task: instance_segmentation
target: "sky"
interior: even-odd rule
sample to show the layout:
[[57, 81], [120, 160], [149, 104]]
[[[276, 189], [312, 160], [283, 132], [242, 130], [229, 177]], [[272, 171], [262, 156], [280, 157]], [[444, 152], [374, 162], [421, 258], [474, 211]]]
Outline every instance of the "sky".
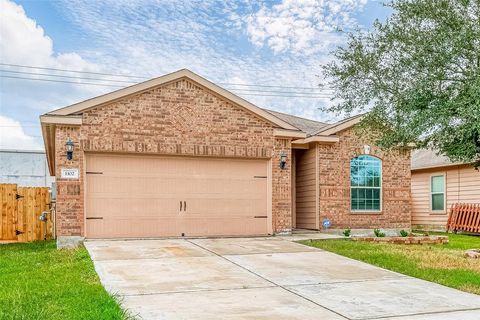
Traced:
[[337, 121], [340, 116], [325, 112], [322, 108], [334, 102], [330, 100], [332, 94], [322, 76], [322, 65], [332, 60], [332, 51], [345, 44], [348, 32], [358, 29], [369, 30], [375, 19], [384, 20], [390, 12], [377, 0], [289, 0], [265, 1], [243, 0], [238, 1], [218, 0], [185, 1], [163, 0], [53, 0], [35, 0], [23, 1], [0, 0], [0, 149], [43, 149], [39, 116], [49, 111], [183, 68], [190, 69], [260, 107], [327, 122]]

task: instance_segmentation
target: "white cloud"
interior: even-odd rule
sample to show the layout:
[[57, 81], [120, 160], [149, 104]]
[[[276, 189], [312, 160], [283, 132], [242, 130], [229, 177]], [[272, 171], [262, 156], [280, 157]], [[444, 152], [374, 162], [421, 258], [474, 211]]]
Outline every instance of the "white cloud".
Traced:
[[0, 57], [3, 63], [30, 65], [52, 67], [60, 68], [65, 67], [74, 68], [78, 70], [94, 70], [98, 68], [95, 65], [86, 61], [77, 53], [66, 53], [55, 54], [53, 50], [53, 42], [51, 38], [46, 35], [42, 27], [37, 24], [35, 20], [27, 17], [23, 7], [9, 0], [0, 0]]
[[[330, 31], [338, 24], [352, 24], [351, 12], [366, 0], [353, 1], [340, 0], [322, 1], [286, 1], [270, 7], [256, 1], [236, 1], [206, 0], [202, 2], [165, 0], [112, 0], [102, 1], [74, 0], [53, 2], [64, 20], [83, 37], [89, 40], [87, 46], [76, 49], [72, 52], [54, 52], [53, 41], [36, 21], [26, 15], [22, 7], [8, 0], [0, 0], [0, 57], [2, 62], [58, 68], [128, 74], [154, 77], [182, 68], [188, 68], [217, 83], [234, 83], [307, 87], [316, 87], [320, 81], [321, 65], [330, 59], [328, 45], [340, 41], [339, 34]], [[0, 79], [0, 114], [15, 120], [27, 121], [38, 124], [38, 114], [116, 89], [111, 88], [8, 79]], [[226, 88], [259, 106], [323, 121], [332, 119], [330, 115], [325, 114], [318, 108], [330, 103], [327, 98], [315, 99], [303, 97], [277, 97], [250, 95], [263, 93], [233, 90], [231, 85]], [[277, 89], [268, 90], [284, 91], [286, 95], [299, 95], [313, 90]], [[24, 125], [26, 132], [33, 136], [40, 136], [40, 129]], [[333, 11], [331, 15], [324, 15], [327, 10]], [[40, 145], [42, 138], [36, 138]]]
[[[183, 68], [187, 68], [217, 83], [235, 83], [309, 87], [317, 87], [322, 64], [329, 60], [328, 49], [318, 54], [297, 56], [286, 52], [281, 55], [266, 54], [248, 42], [245, 36], [242, 12], [250, 12], [257, 6], [256, 2], [207, 0], [200, 2], [156, 1], [138, 1], [122, 0], [102, 2], [94, 2], [86, 0], [71, 0], [62, 4], [59, 10], [91, 39], [95, 49], [81, 54], [110, 70], [120, 70], [117, 72], [139, 75], [157, 76]], [[246, 94], [253, 92], [231, 90], [258, 106], [320, 119], [328, 117], [318, 109], [329, 101], [325, 99], [278, 97], [266, 97]], [[281, 38], [271, 38], [272, 44], [280, 48], [284, 45]], [[273, 25], [271, 29], [280, 32], [281, 26]], [[290, 90], [276, 88], [285, 91], [288, 96]], [[324, 39], [329, 39], [330, 35], [325, 35]], [[301, 15], [311, 15], [307, 12]], [[298, 46], [304, 45], [299, 41]], [[313, 92], [307, 90], [301, 92]]]
[[[0, 0], [0, 62], [8, 64], [45, 67], [49, 68], [77, 70], [82, 71], [100, 71], [100, 67], [96, 64], [81, 57], [81, 55], [75, 52], [58, 53], [54, 51], [52, 39], [47, 35], [42, 27], [34, 20], [27, 16], [23, 7], [9, 0]], [[22, 109], [31, 108], [38, 110], [48, 111], [53, 109], [105, 91], [104, 88], [92, 86], [81, 86], [64, 83], [63, 84], [5, 78], [2, 82], [2, 106], [7, 105], [13, 108], [17, 103]], [[51, 77], [13, 73], [8, 71], [32, 72], [56, 75], [61, 73], [53, 70], [34, 70], [26, 68], [13, 68], [6, 66], [1, 67], [8, 72], [0, 73], [4, 76], [25, 77], [34, 79]], [[28, 98], [24, 95], [15, 95], [21, 99], [29, 99], [29, 103], [33, 100], [39, 102], [38, 104], [26, 104], [26, 100], [21, 105], [21, 101], [14, 101], [13, 107], [10, 102], [11, 94], [19, 91], [28, 92]], [[80, 82], [83, 80], [71, 78], [67, 79], [63, 79], [72, 82]]]
[[[2, 122], [0, 123], [1, 141], [2, 147], [35, 149], [42, 148], [40, 128], [38, 118], [40, 114], [84, 99], [101, 93], [106, 88], [81, 86], [64, 83], [44, 82], [36, 80], [14, 79], [7, 77], [17, 77], [38, 79], [49, 77], [7, 72], [8, 71], [35, 72], [49, 74], [59, 74], [55, 71], [47, 70], [36, 71], [26, 68], [15, 68], [7, 66], [2, 66], [0, 82], [0, 111]], [[82, 58], [80, 54], [74, 52], [58, 53], [54, 51], [52, 39], [47, 35], [42, 27], [38, 25], [36, 21], [27, 16], [23, 7], [9, 0], [0, 0], [0, 62], [9, 64], [89, 71], [98, 71], [98, 66], [93, 63]], [[28, 134], [22, 129], [20, 120], [28, 123], [25, 127]], [[77, 82], [82, 81], [77, 79], [64, 79], [70, 81]]]
[[34, 137], [27, 135], [19, 122], [7, 117], [0, 115], [0, 149], [19, 149], [38, 150], [42, 150], [43, 146]]
[[255, 13], [243, 16], [249, 40], [255, 45], [260, 47], [266, 45], [276, 53], [290, 51], [294, 53], [306, 55], [318, 52], [326, 52], [343, 41], [343, 35], [336, 33], [337, 29], [349, 28], [355, 25], [355, 21], [351, 16], [357, 11], [365, 6], [367, 0], [285, 0], [270, 7], [265, 4]]

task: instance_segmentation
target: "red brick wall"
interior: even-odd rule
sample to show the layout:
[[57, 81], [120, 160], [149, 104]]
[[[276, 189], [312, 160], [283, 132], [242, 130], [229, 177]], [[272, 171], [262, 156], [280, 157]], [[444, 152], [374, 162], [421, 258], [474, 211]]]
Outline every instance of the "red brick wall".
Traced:
[[[289, 232], [292, 228], [292, 202], [291, 179], [292, 168], [291, 167], [292, 162], [291, 143], [291, 139], [275, 139], [274, 153], [272, 163], [272, 219], [274, 230], [277, 232]], [[287, 166], [282, 170], [279, 165], [280, 155], [284, 152], [287, 156]]]
[[[208, 156], [223, 157], [258, 158], [272, 158], [272, 226], [274, 232], [290, 231], [291, 227], [291, 172], [289, 164], [285, 170], [278, 169], [278, 162], [281, 151], [286, 151], [290, 165], [291, 155], [290, 139], [274, 140], [272, 124], [216, 95], [188, 80], [184, 79], [111, 103], [88, 110], [83, 113], [83, 124], [79, 130], [65, 127], [58, 127], [56, 135], [57, 139], [56, 171], [58, 180], [61, 166], [78, 166], [83, 173], [83, 151], [92, 152], [110, 152]], [[67, 181], [57, 180], [59, 190], [57, 211], [59, 235], [84, 235], [83, 219], [84, 215], [83, 174], [78, 181]], [[77, 143], [73, 161], [67, 161], [65, 155], [65, 143], [69, 135]]]
[[[55, 170], [57, 191], [56, 210], [56, 222], [57, 236], [84, 236], [84, 200], [83, 167], [83, 153], [79, 147], [79, 127], [73, 127], [57, 126], [56, 133], [56, 149], [55, 160], [56, 166]], [[62, 168], [78, 168], [80, 176], [78, 180], [62, 179], [60, 173]], [[65, 143], [70, 138], [74, 143], [74, 150], [72, 160], [67, 160]]]
[[[374, 146], [367, 140], [357, 136], [354, 129], [348, 129], [337, 134], [340, 139], [339, 143], [319, 145], [319, 174], [320, 196], [319, 202], [320, 222], [326, 217], [332, 221], [332, 228], [355, 228], [359, 229], [388, 228], [410, 228], [411, 223], [410, 176], [410, 152], [401, 150], [385, 152]], [[382, 203], [382, 211], [378, 213], [369, 213], [351, 212], [350, 207], [350, 160], [354, 157], [363, 154], [363, 145], [371, 145], [370, 155], [378, 157], [382, 160], [382, 188], [383, 192]]]
[[84, 113], [81, 134], [82, 148], [86, 151], [110, 151], [171, 154], [271, 158], [274, 140], [272, 125], [242, 108], [236, 106], [187, 80], [181, 80], [104, 106], [98, 107]]

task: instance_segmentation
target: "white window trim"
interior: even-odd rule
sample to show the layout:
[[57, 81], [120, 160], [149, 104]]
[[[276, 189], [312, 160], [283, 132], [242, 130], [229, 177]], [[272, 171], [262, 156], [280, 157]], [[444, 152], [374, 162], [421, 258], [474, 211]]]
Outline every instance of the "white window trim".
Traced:
[[[379, 158], [368, 154], [360, 154], [360, 155], [353, 157], [355, 158], [363, 155], [378, 159], [380, 162], [380, 186], [378, 187], [371, 187], [355, 186], [351, 186], [351, 162], [353, 158], [350, 159], [349, 168], [349, 177], [350, 191], [349, 204], [350, 212], [354, 214], [371, 213], [369, 214], [376, 213], [381, 213], [383, 210], [383, 163], [382, 159]], [[380, 205], [379, 210], [368, 210], [352, 209], [352, 203], [351, 205], [352, 197], [352, 189], [356, 189], [354, 188], [366, 188], [379, 189], [380, 191]]]
[[[447, 183], [446, 178], [446, 174], [445, 172], [441, 172], [439, 173], [435, 173], [430, 175], [429, 178], [429, 208], [431, 213], [434, 214], [444, 214], [448, 211], [446, 210], [447, 204], [447, 198], [446, 185]], [[443, 209], [439, 210], [433, 210], [432, 195], [435, 194], [442, 194], [444, 195], [443, 199], [444, 197]], [[442, 175], [444, 184], [443, 185], [443, 192], [433, 192], [432, 189], [432, 178], [434, 177], [438, 177]]]

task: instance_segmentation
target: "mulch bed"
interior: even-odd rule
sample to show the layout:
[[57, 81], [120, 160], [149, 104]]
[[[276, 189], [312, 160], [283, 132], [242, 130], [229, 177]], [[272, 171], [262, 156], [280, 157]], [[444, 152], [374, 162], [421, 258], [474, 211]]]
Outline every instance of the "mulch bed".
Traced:
[[404, 244], [444, 244], [449, 243], [448, 236], [417, 236], [416, 235], [412, 236], [402, 237], [398, 236], [376, 237], [352, 237], [352, 240], [357, 241], [362, 241], [383, 243]]

